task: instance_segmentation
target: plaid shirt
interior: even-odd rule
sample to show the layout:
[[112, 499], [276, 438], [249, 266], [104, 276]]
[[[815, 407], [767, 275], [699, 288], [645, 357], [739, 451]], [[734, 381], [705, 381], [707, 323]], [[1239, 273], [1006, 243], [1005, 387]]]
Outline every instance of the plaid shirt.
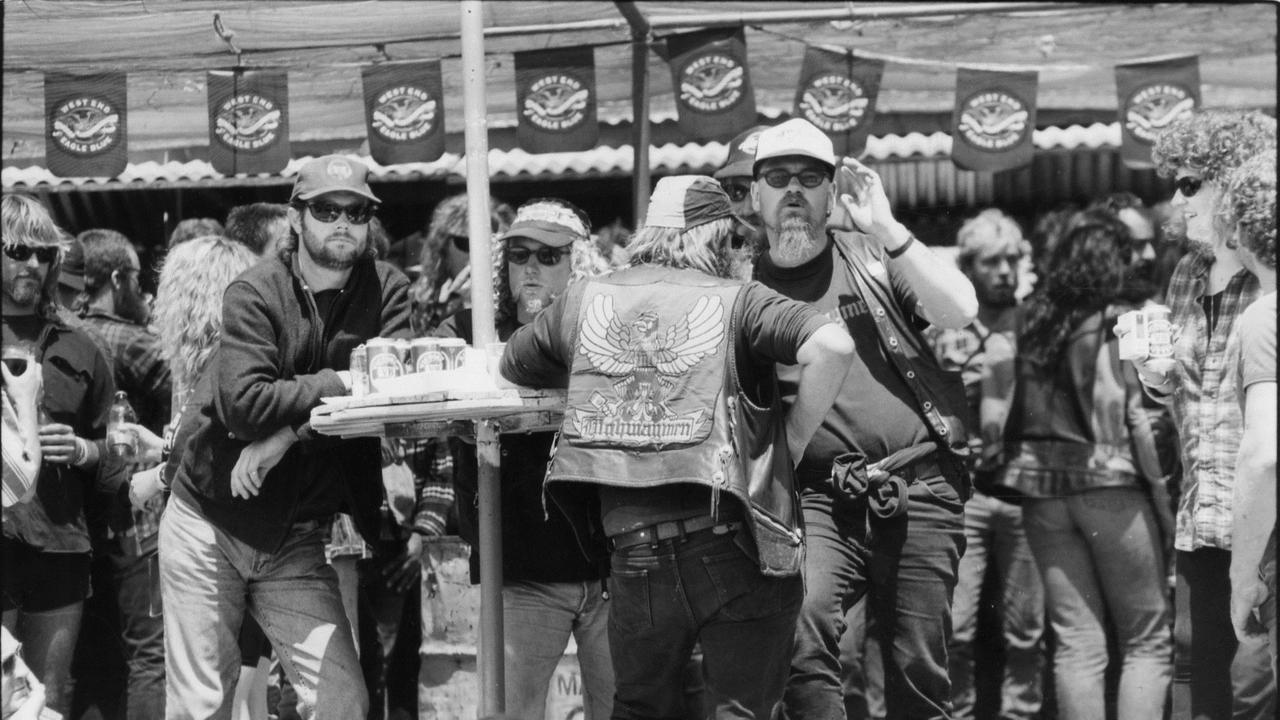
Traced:
[[1174, 371], [1174, 391], [1168, 400], [1179, 433], [1183, 474], [1176, 524], [1175, 548], [1186, 552], [1202, 547], [1231, 549], [1232, 499], [1238, 448], [1243, 429], [1237, 372], [1241, 348], [1235, 332], [1241, 312], [1258, 297], [1259, 281], [1245, 269], [1238, 272], [1222, 292], [1219, 321], [1210, 336], [1207, 318], [1201, 302], [1206, 292], [1213, 256], [1192, 251], [1180, 261], [1171, 278], [1167, 296], [1172, 322], [1180, 333], [1173, 352], [1178, 365]]
[[[110, 361], [117, 389], [126, 392], [140, 424], [159, 434], [170, 419], [171, 387], [171, 374], [168, 366], [161, 356], [156, 334], [148, 328], [102, 310], [86, 309], [81, 316], [79, 325]], [[155, 549], [160, 517], [164, 506], [163, 495], [159, 495], [142, 511], [130, 509], [133, 523], [123, 534], [133, 538], [137, 545], [131, 549], [144, 556]]]
[[80, 325], [104, 354], [111, 363], [117, 390], [125, 391], [138, 416], [139, 423], [157, 434], [170, 419], [171, 377], [169, 367], [161, 356], [156, 334], [147, 327], [131, 322], [117, 315], [96, 309], [88, 309], [81, 314]]

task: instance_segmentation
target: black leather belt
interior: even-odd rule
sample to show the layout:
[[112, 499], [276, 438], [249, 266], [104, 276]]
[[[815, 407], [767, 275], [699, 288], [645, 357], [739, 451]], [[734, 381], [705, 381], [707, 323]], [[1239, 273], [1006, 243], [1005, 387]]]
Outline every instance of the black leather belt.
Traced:
[[683, 537], [696, 532], [710, 529], [716, 534], [725, 534], [735, 531], [741, 525], [741, 521], [730, 521], [713, 518], [709, 516], [700, 516], [689, 519], [662, 522], [632, 531], [621, 533], [610, 537], [613, 548], [618, 549], [644, 544], [655, 544], [664, 540]]

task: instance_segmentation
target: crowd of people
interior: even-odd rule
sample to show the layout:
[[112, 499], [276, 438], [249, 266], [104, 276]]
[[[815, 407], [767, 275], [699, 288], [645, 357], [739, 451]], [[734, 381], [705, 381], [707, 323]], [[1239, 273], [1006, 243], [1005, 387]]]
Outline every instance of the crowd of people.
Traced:
[[[829, 137], [802, 118], [750, 129], [735, 138], [719, 172], [660, 178], [636, 233], [602, 226], [564, 198], [491, 203], [493, 303], [505, 381], [567, 391], [560, 431], [500, 435], [505, 718], [542, 718], [550, 680], [571, 636], [578, 647], [585, 718], [974, 718], [980, 676], [998, 676], [998, 717], [1084, 720], [1264, 718], [1275, 714], [1275, 350], [1276, 120], [1256, 112], [1201, 110], [1179, 120], [1157, 138], [1152, 160], [1175, 185], [1170, 223], [1127, 192], [1044, 212], [1029, 233], [999, 208], [983, 209], [958, 229], [954, 262], [918, 240], [898, 217], [875, 169], [835, 154]], [[174, 230], [152, 299], [141, 290], [139, 252], [124, 234], [104, 228], [69, 235], [32, 196], [3, 195], [4, 518], [3, 537], [4, 717], [130, 718], [415, 717], [423, 541], [452, 533], [479, 547], [477, 444], [471, 436], [399, 440], [326, 437], [310, 429], [311, 409], [352, 389], [351, 350], [372, 337], [473, 338], [466, 194], [442, 200], [420, 234], [417, 265], [396, 267], [365, 164], [330, 155], [302, 166], [287, 204], [254, 203]], [[981, 616], [994, 608], [994, 637], [983, 638]]]

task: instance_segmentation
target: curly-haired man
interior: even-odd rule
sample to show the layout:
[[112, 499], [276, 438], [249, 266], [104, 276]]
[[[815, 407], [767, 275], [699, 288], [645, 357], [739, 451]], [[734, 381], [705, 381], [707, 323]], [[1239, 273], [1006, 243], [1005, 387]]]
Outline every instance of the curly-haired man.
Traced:
[[1176, 552], [1174, 717], [1271, 717], [1275, 691], [1274, 675], [1268, 671], [1266, 641], [1251, 639], [1236, 647], [1230, 622], [1228, 577], [1232, 546], [1232, 499], [1243, 422], [1239, 401], [1241, 389], [1235, 370], [1240, 346], [1234, 340], [1243, 310], [1258, 297], [1258, 280], [1243, 265], [1231, 246], [1232, 234], [1218, 218], [1226, 179], [1231, 171], [1256, 155], [1275, 153], [1276, 120], [1257, 112], [1211, 110], [1196, 112], [1177, 122], [1156, 138], [1152, 156], [1160, 175], [1175, 178], [1174, 207], [1181, 210], [1192, 249], [1175, 269], [1166, 295], [1173, 325], [1179, 329], [1171, 359], [1147, 359], [1136, 363], [1142, 381], [1153, 398], [1170, 405], [1181, 441], [1183, 472], [1175, 535]]

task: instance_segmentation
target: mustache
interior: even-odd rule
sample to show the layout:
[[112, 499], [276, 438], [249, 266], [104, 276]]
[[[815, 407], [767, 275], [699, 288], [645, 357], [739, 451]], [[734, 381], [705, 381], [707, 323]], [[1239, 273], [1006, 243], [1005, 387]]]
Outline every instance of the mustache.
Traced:
[[788, 204], [793, 202], [797, 202], [807, 208], [809, 204], [806, 197], [802, 193], [791, 191], [784, 195], [783, 200], [783, 204]]

